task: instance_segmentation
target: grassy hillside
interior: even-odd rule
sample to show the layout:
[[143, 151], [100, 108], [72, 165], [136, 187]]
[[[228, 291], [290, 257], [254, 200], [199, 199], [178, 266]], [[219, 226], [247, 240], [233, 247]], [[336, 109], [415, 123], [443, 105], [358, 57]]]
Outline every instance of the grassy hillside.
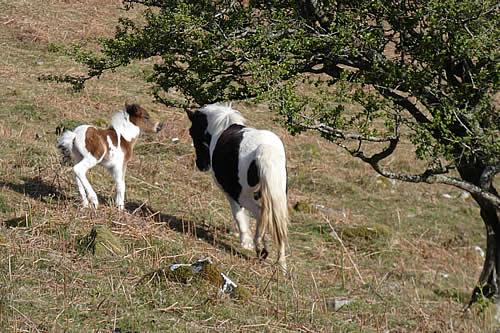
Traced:
[[[291, 136], [276, 124], [266, 108], [243, 103], [235, 104], [253, 126], [273, 129], [285, 140], [289, 161], [291, 223], [289, 264], [293, 275], [288, 281], [277, 273], [272, 258], [260, 264], [251, 253], [240, 249], [227, 203], [209, 175], [196, 170], [188, 129], [188, 121], [182, 112], [153, 103], [143, 79], [148, 63], [137, 63], [91, 82], [85, 91], [75, 94], [68, 86], [38, 81], [40, 75], [50, 73], [78, 73], [82, 69], [64, 54], [60, 45], [76, 42], [95, 48], [97, 36], [110, 35], [119, 15], [137, 16], [139, 10], [128, 13], [120, 9], [120, 1], [78, 0], [0, 0], [0, 332], [71, 332], [242, 331], [295, 332], [494, 332], [494, 306], [476, 306], [469, 314], [461, 312], [483, 264], [476, 247], [484, 247], [485, 239], [476, 204], [451, 187], [411, 185], [382, 179], [364, 165], [348, 157], [342, 150], [312, 135]], [[98, 210], [82, 209], [70, 167], [61, 165], [55, 146], [55, 128], [60, 125], [87, 123], [104, 125], [125, 102], [140, 102], [167, 125], [158, 136], [142, 136], [127, 175], [126, 212], [117, 212], [112, 203], [114, 191], [111, 179], [102, 169], [92, 169], [89, 178], [102, 202]], [[251, 299], [238, 300], [219, 296], [215, 287], [196, 279], [186, 283], [142, 279], [150, 273], [175, 262], [188, 263], [209, 256], [228, 276], [252, 292]], [[110, 230], [119, 244], [101, 256], [78, 251], [78, 241], [96, 225]], [[412, 168], [411, 150], [392, 162], [394, 167]], [[346, 299], [353, 302], [339, 309], [334, 304]], [[334, 238], [332, 229], [340, 236], [341, 242]]]

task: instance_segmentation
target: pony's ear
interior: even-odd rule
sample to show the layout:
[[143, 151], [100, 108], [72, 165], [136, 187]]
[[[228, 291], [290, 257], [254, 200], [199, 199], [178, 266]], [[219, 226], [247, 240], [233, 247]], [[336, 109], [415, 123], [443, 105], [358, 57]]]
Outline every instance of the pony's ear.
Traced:
[[192, 120], [193, 122], [194, 116], [194, 114], [195, 112], [187, 108], [185, 108], [185, 111], [191, 122]]
[[125, 106], [125, 111], [130, 115], [134, 115], [138, 110], [138, 105], [136, 104], [130, 104], [126, 103]]

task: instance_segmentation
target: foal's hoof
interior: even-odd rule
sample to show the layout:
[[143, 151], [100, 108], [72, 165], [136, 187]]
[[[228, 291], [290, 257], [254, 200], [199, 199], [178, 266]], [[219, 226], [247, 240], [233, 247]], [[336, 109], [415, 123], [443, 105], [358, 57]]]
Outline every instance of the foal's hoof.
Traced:
[[265, 249], [257, 250], [257, 255], [258, 259], [263, 260], [265, 260], [267, 258], [269, 253], [268, 253], [267, 249], [263, 248]]

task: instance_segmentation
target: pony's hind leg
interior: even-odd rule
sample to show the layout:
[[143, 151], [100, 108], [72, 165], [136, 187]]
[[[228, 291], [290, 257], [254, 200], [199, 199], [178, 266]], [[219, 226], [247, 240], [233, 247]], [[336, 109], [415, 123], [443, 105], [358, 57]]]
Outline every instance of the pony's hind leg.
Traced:
[[[96, 194], [88, 180], [86, 176], [87, 171], [91, 168], [95, 166], [98, 162], [92, 157], [90, 158], [84, 158], [73, 167], [74, 172], [76, 176], [77, 182], [84, 206], [88, 206], [88, 202], [87, 197], [95, 208], [99, 207], [98, 206], [98, 199]], [[86, 191], [86, 196], [84, 195]]]
[[81, 195], [83, 207], [87, 208], [89, 204], [89, 203], [85, 189], [82, 183], [79, 178], [80, 177], [75, 176], [75, 178], [78, 188], [80, 195]]
[[[83, 207], [87, 208], [89, 204], [89, 203], [86, 192], [84, 186], [80, 180], [76, 175], [76, 172], [75, 175], [75, 179], [82, 201]], [[75, 159], [75, 163], [78, 164], [83, 158], [79, 152], [77, 151], [73, 153], [73, 155]]]
[[260, 218], [257, 218], [256, 228], [255, 235], [255, 240], [254, 238], [256, 253], [258, 258], [262, 260], [264, 260], [268, 257], [269, 253], [268, 249], [267, 242], [265, 239], [265, 230], [263, 230]]
[[245, 207], [250, 211], [256, 220], [256, 229], [254, 238], [255, 250], [258, 258], [264, 260], [266, 259], [269, 253], [268, 248], [268, 243], [265, 237], [265, 230], [263, 230], [261, 220], [261, 208], [259, 204], [253, 197], [253, 193], [247, 197], [243, 202]]
[[249, 223], [249, 218], [244, 209], [241, 205], [231, 198], [227, 197], [230, 204], [235, 223], [238, 229], [240, 237], [240, 243], [243, 248], [250, 250], [254, 250], [254, 245], [253, 240], [250, 234]]
[[289, 276], [289, 273], [286, 262], [286, 247], [284, 242], [282, 242], [279, 249], [278, 262], [279, 265], [284, 275]]

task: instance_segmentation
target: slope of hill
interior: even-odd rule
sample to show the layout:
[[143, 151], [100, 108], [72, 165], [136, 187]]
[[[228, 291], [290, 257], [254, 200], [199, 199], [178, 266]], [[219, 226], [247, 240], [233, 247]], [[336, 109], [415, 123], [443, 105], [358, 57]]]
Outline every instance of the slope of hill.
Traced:
[[[291, 226], [290, 257], [291, 279], [283, 279], [272, 263], [273, 256], [262, 264], [239, 246], [228, 205], [209, 175], [196, 170], [188, 129], [188, 121], [182, 112], [153, 103], [143, 79], [149, 62], [133, 64], [90, 83], [83, 92], [76, 93], [64, 85], [38, 81], [39, 76], [48, 73], [77, 73], [83, 70], [64, 53], [62, 46], [72, 42], [95, 48], [97, 36], [110, 35], [119, 15], [137, 16], [140, 10], [124, 12], [117, 1], [79, 0], [0, 0], [0, 283], [0, 332], [84, 331], [115, 332], [192, 331], [361, 332], [494, 332], [494, 306], [477, 306], [469, 313], [461, 312], [483, 264], [479, 251], [485, 242], [477, 207], [464, 194], [449, 187], [412, 185], [381, 179], [363, 164], [349, 158], [340, 149], [312, 135], [291, 136], [275, 122], [265, 107], [241, 103], [235, 104], [253, 126], [274, 129], [285, 141], [289, 159]], [[93, 169], [89, 178], [104, 204], [96, 211], [81, 208], [71, 169], [62, 165], [55, 147], [55, 127], [87, 123], [104, 125], [125, 102], [140, 102], [167, 125], [159, 135], [142, 135], [127, 176], [126, 212], [119, 212], [111, 205], [114, 191], [111, 178], [103, 170]], [[208, 256], [231, 278], [251, 291], [251, 299], [239, 300], [219, 296], [215, 287], [200, 281], [158, 283], [141, 278], [174, 262], [191, 262]], [[78, 241], [95, 226], [108, 228], [121, 245], [103, 256], [78, 251]], [[410, 151], [407, 158], [392, 163], [412, 167]], [[342, 300], [352, 301], [339, 309]]]

